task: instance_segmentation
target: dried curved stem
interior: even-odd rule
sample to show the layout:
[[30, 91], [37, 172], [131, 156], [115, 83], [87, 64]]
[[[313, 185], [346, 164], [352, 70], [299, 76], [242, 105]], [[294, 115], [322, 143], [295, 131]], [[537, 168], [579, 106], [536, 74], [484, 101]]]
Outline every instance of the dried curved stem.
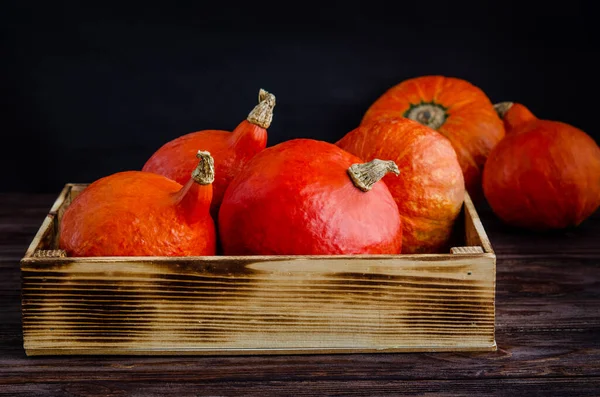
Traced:
[[507, 101], [508, 102], [501, 102], [494, 105], [494, 108], [500, 118], [503, 119], [505, 115], [508, 111], [513, 105], [515, 103], [511, 102]]
[[372, 186], [390, 172], [394, 173], [395, 175], [399, 175], [400, 171], [394, 161], [390, 160], [386, 161], [378, 159], [375, 159], [369, 162], [361, 164], [352, 164], [348, 170], [348, 173], [356, 187], [365, 192], [371, 190]]
[[259, 95], [259, 104], [251, 111], [247, 117], [248, 121], [263, 128], [268, 129], [272, 121], [273, 113], [273, 109], [276, 103], [276, 99], [274, 95], [260, 88]]
[[208, 151], [198, 151], [197, 156], [199, 158], [199, 162], [197, 166], [192, 173], [192, 177], [195, 182], [202, 185], [206, 185], [210, 184], [215, 180], [215, 176], [214, 160]]

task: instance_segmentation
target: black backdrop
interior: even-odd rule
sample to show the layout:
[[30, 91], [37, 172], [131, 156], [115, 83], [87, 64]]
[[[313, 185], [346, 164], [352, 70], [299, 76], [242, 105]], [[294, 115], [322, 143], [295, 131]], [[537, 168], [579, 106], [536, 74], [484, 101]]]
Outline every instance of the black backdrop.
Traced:
[[334, 141], [357, 125], [370, 103], [391, 86], [407, 78], [433, 73], [467, 79], [484, 90], [494, 102], [509, 100], [525, 103], [537, 116], [569, 122], [599, 139], [597, 103], [599, 63], [595, 16], [590, 2], [452, 2], [448, 1], [380, 2], [247, 2], [207, 1], [163, 3], [55, 2], [4, 0], [0, 6], [2, 61], [0, 77], [2, 151], [0, 161], [2, 176], [0, 191], [58, 192], [65, 182], [89, 182], [113, 172], [140, 168], [153, 151], [170, 139], [198, 129], [233, 129], [256, 103], [258, 88], [265, 88], [277, 96], [274, 120], [269, 132], [269, 146], [297, 136]]

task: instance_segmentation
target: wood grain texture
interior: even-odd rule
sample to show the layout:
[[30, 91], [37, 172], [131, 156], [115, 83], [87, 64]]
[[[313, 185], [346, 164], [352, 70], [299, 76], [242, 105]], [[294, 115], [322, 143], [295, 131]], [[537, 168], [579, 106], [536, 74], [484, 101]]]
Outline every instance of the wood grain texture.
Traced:
[[176, 258], [158, 257], [64, 258], [56, 245], [62, 213], [85, 185], [68, 184], [58, 197], [22, 261], [22, 302], [24, 345], [28, 355], [85, 354], [263, 354], [495, 350], [494, 329], [495, 257], [472, 203], [467, 196], [465, 222], [466, 236], [476, 247], [460, 247], [459, 254], [327, 256], [217, 257]]
[[499, 350], [493, 352], [318, 355], [234, 356], [162, 356], [158, 357], [108, 356], [49, 356], [27, 357], [24, 352], [21, 326], [20, 283], [19, 262], [57, 195], [0, 195], [0, 395], [34, 396], [143, 395], [304, 395], [308, 394], [369, 396], [378, 395], [477, 395], [600, 396], [600, 279], [599, 264], [600, 212], [576, 229], [548, 234], [530, 234], [501, 225], [486, 206], [478, 209], [497, 255], [496, 338]]
[[550, 379], [524, 378], [508, 382], [503, 379], [463, 380], [458, 387], [455, 381], [431, 380], [410, 381], [391, 379], [384, 382], [368, 380], [357, 380], [350, 382], [344, 380], [292, 382], [278, 381], [248, 382], [192, 382], [178, 383], [176, 387], [170, 383], [153, 383], [145, 381], [135, 383], [106, 381], [87, 384], [83, 383], [21, 385], [11, 388], [15, 396], [55, 396], [59, 395], [78, 396], [120, 396], [161, 397], [172, 394], [175, 388], [178, 396], [263, 396], [267, 395], [298, 396], [420, 396], [512, 396], [516, 395], [533, 396], [564, 396], [573, 395], [583, 397], [597, 397], [597, 392], [600, 385], [600, 378], [572, 379]]
[[81, 262], [73, 260], [62, 263], [47, 259], [45, 263], [22, 263], [24, 346], [29, 354], [86, 354], [201, 353], [242, 354], [330, 351], [441, 350], [456, 349], [469, 350], [494, 348], [494, 257], [464, 256], [449, 261], [388, 258], [294, 259], [221, 259], [185, 260], [145, 262]]

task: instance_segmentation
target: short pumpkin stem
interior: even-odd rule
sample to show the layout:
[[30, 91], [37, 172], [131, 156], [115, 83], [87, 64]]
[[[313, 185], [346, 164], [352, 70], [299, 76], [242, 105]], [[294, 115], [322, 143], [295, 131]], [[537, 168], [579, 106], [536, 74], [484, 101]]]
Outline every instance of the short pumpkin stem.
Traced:
[[502, 102], [494, 105], [494, 108], [500, 118], [503, 119], [505, 115], [508, 111], [513, 105], [515, 103], [511, 102]]
[[260, 88], [259, 95], [259, 104], [248, 114], [247, 120], [251, 123], [259, 126], [263, 128], [268, 129], [272, 121], [273, 113], [273, 109], [276, 103], [276, 99], [274, 95]]
[[356, 187], [365, 192], [371, 190], [372, 186], [390, 172], [394, 173], [395, 175], [399, 175], [400, 171], [395, 162], [391, 160], [386, 161], [378, 159], [375, 159], [369, 162], [360, 164], [352, 164], [348, 170], [348, 173], [353, 182]]
[[418, 122], [432, 129], [436, 130], [442, 126], [450, 115], [447, 112], [448, 108], [433, 102], [426, 103], [422, 102], [418, 104], [410, 104], [410, 106], [403, 115], [406, 118], [408, 118]]
[[192, 177], [195, 182], [201, 185], [206, 185], [210, 184], [214, 181], [215, 177], [214, 160], [208, 151], [198, 151], [197, 156], [199, 158], [199, 162], [197, 166], [192, 173]]

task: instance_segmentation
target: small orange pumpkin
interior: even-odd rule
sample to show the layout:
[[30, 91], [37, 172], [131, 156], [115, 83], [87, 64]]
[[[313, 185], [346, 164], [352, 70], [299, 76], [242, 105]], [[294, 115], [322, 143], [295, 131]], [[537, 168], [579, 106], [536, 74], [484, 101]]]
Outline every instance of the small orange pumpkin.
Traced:
[[59, 246], [71, 256], [177, 256], [214, 255], [216, 248], [215, 224], [209, 212], [212, 195], [212, 183], [214, 179], [214, 161], [208, 152], [198, 152], [196, 156], [200, 159], [195, 170], [188, 171], [188, 180], [184, 186], [161, 175], [140, 171], [124, 171], [104, 177], [91, 184], [77, 196], [65, 212], [60, 225]]
[[503, 117], [506, 127], [507, 135], [492, 151], [485, 166], [483, 177], [483, 187], [485, 195], [495, 214], [506, 223], [517, 227], [538, 230], [560, 229], [578, 225], [600, 207], [600, 149], [591, 137], [579, 129], [562, 122], [538, 119], [522, 104], [506, 102], [497, 105], [498, 112]]
[[363, 117], [363, 122], [390, 117], [405, 117], [416, 121], [437, 131], [449, 139], [457, 154], [464, 176], [466, 189], [475, 201], [482, 197], [481, 184], [481, 173], [487, 157], [492, 148], [505, 136], [504, 127], [490, 100], [481, 89], [462, 79], [440, 76], [424, 76], [406, 80], [388, 90], [372, 104]]
[[267, 130], [271, 124], [275, 102], [275, 96], [261, 89], [259, 93], [259, 102], [244, 120], [231, 132], [219, 130], [203, 130], [186, 134], [166, 143], [149, 158], [143, 167], [142, 171], [159, 174], [184, 185], [189, 178], [189, 170], [194, 168], [193, 155], [199, 150], [209, 151], [215, 160], [215, 180], [213, 184], [214, 194], [211, 206], [211, 215], [216, 219], [225, 190], [235, 175], [240, 172], [248, 161], [267, 146]]

